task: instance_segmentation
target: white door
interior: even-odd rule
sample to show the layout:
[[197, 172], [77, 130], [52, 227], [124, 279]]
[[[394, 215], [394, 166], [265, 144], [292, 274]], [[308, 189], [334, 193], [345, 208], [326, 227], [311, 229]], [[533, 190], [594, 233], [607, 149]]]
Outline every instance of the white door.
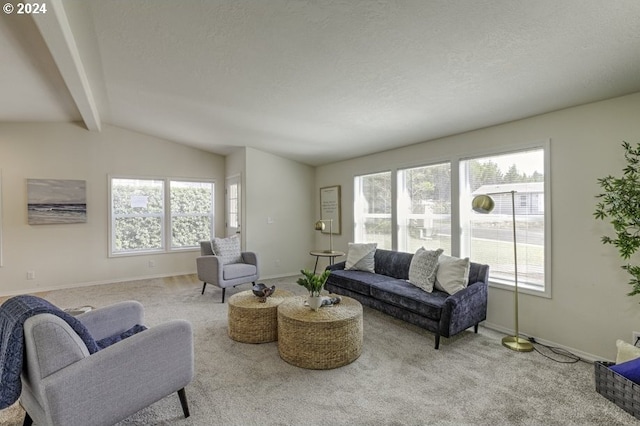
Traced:
[[241, 179], [240, 175], [235, 175], [226, 178], [226, 184], [225, 191], [226, 199], [225, 203], [226, 207], [225, 234], [228, 236], [241, 233]]

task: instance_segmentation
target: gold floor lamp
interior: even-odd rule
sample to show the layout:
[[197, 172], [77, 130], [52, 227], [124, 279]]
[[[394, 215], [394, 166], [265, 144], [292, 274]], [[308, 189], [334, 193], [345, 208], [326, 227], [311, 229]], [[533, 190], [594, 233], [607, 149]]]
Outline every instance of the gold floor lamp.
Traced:
[[519, 337], [518, 316], [518, 278], [517, 259], [516, 236], [515, 201], [515, 195], [516, 191], [507, 191], [478, 195], [472, 199], [472, 209], [476, 212], [484, 214], [490, 213], [495, 208], [495, 203], [491, 196], [492, 195], [506, 194], [511, 193], [512, 215], [513, 237], [514, 267], [514, 292], [515, 302], [514, 306], [515, 314], [515, 336], [507, 336], [502, 339], [502, 345], [515, 351], [524, 352], [529, 352], [533, 350], [533, 345], [527, 340]]

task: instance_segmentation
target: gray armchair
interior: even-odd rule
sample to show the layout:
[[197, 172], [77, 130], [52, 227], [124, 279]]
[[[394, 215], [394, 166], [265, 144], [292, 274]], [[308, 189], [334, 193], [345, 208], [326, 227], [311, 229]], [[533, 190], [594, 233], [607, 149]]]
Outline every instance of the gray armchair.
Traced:
[[[190, 323], [184, 320], [174, 320], [150, 328], [112, 344], [90, 355], [85, 343], [66, 321], [55, 315], [45, 313], [32, 316], [24, 322], [25, 359], [21, 376], [22, 390], [20, 401], [27, 413], [24, 424], [29, 426], [34, 420], [37, 425], [93, 426], [114, 424], [174, 392], [178, 392], [184, 415], [190, 416], [184, 387], [191, 382], [194, 372], [192, 331]], [[86, 328], [96, 341], [120, 334], [143, 322], [143, 306], [136, 301], [127, 301], [91, 311], [76, 317]]]
[[241, 252], [242, 263], [236, 263], [224, 264], [221, 257], [215, 256], [211, 245], [211, 241], [200, 241], [201, 256], [196, 259], [198, 279], [203, 281], [202, 293], [203, 295], [207, 284], [212, 284], [222, 289], [222, 303], [224, 303], [225, 295], [225, 291], [227, 287], [234, 287], [238, 285], [251, 282], [253, 285], [259, 276], [257, 255], [253, 252]]

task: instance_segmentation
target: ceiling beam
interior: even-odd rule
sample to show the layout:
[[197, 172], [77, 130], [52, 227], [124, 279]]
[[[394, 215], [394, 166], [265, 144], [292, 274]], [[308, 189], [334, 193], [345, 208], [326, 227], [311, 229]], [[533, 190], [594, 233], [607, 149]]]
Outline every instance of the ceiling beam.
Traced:
[[88, 130], [95, 131], [101, 131], [101, 120], [97, 106], [80, 54], [61, 0], [47, 0], [49, 8], [46, 13], [32, 15], [37, 26], [67, 86]]

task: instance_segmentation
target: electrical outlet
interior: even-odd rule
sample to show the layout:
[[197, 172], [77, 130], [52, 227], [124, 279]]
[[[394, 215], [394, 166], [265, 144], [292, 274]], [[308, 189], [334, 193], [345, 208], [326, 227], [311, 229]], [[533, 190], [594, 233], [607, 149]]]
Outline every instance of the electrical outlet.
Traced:
[[35, 271], [27, 271], [27, 280], [34, 280], [35, 278]]
[[153, 268], [157, 265], [156, 264], [155, 260], [149, 260], [148, 262], [148, 266], [149, 268]]
[[639, 343], [640, 345], [639, 339], [640, 341], [640, 331], [633, 331], [632, 334], [632, 339], [631, 343], [635, 346], [637, 346]]

